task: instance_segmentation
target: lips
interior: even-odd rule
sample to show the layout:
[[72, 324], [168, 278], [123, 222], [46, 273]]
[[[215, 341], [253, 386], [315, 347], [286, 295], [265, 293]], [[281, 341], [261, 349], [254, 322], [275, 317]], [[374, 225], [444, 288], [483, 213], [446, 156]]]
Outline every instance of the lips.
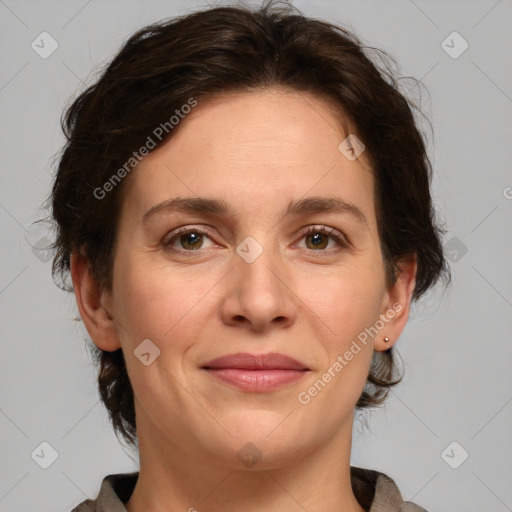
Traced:
[[261, 392], [275, 390], [300, 379], [310, 370], [304, 364], [286, 355], [275, 353], [256, 355], [241, 353], [237, 353], [220, 357], [210, 361], [202, 366], [210, 375], [230, 385], [246, 391]]
[[236, 353], [217, 358], [204, 365], [203, 368], [208, 369], [234, 369], [257, 370], [295, 370], [299, 371], [308, 369], [307, 367], [296, 360], [288, 356], [276, 353], [272, 353], [259, 355], [254, 355], [243, 353]]

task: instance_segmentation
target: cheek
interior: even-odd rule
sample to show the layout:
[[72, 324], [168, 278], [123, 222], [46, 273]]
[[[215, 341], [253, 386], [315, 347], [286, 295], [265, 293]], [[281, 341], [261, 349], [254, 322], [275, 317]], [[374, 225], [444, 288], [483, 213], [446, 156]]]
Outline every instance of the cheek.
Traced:
[[321, 286], [313, 287], [309, 286], [308, 305], [321, 321], [317, 321], [317, 327], [326, 333], [320, 337], [323, 355], [319, 369], [302, 390], [302, 395], [298, 396], [299, 403], [308, 405], [312, 412], [317, 410], [319, 414], [328, 403], [334, 419], [339, 422], [344, 414], [353, 408], [364, 388], [373, 355], [373, 339], [365, 330], [374, 325], [379, 318], [382, 301], [385, 291], [383, 270], [376, 263], [338, 269], [335, 274], [321, 277]]
[[[182, 363], [185, 354], [196, 342], [204, 328], [204, 307], [206, 302], [202, 301], [218, 279], [209, 279], [207, 275], [192, 282], [180, 272], [166, 268], [165, 263], [154, 263], [157, 259], [156, 255], [129, 255], [116, 261], [116, 271], [114, 292], [116, 304], [116, 317], [119, 321], [118, 333], [121, 340], [129, 376], [135, 395], [141, 398], [140, 402], [146, 404], [165, 402], [181, 403], [177, 382], [183, 382], [185, 378]], [[148, 352], [151, 363], [147, 366], [136, 356]], [[152, 354], [158, 354], [154, 359]], [[160, 410], [154, 412], [160, 414]]]
[[317, 278], [315, 287], [311, 281], [305, 282], [302, 294], [311, 308], [324, 323], [337, 350], [343, 350], [346, 345], [363, 330], [373, 324], [379, 317], [382, 301], [386, 291], [383, 270], [379, 269], [377, 265], [373, 265], [373, 269], [365, 266], [359, 268], [352, 266], [342, 269], [338, 269], [335, 273]]
[[194, 328], [200, 331], [201, 323], [194, 320], [201, 310], [201, 301], [207, 294], [217, 280], [212, 276], [205, 275], [199, 278], [190, 279], [190, 273], [186, 276], [178, 271], [167, 268], [165, 262], [156, 264], [157, 256], [153, 255], [136, 255], [120, 258], [117, 262], [115, 288], [116, 312], [121, 324], [120, 334], [123, 339], [123, 346], [133, 346], [148, 338], [158, 345], [161, 350], [166, 349], [183, 347], [192, 336]]
[[382, 276], [379, 272], [357, 272], [352, 268], [350, 273], [340, 272], [324, 282], [324, 286], [309, 294], [308, 305], [318, 318], [316, 326], [327, 334], [318, 337], [317, 343], [321, 343], [323, 355], [316, 372], [301, 389], [297, 397], [299, 403], [307, 407], [310, 414], [324, 415], [327, 407], [330, 411], [330, 417], [321, 428], [328, 430], [343, 421], [344, 417], [352, 411], [365, 386], [373, 354], [373, 339], [365, 330], [374, 325], [379, 318], [381, 302], [385, 289]]

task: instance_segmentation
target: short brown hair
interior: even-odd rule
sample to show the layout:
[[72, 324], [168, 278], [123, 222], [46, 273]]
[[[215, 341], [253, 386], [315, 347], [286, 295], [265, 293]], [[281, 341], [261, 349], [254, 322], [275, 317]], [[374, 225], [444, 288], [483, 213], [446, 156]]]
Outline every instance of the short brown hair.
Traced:
[[[63, 116], [62, 125], [67, 141], [62, 151], [50, 199], [57, 235], [52, 272], [54, 277], [69, 277], [71, 251], [84, 249], [100, 287], [110, 290], [112, 286], [112, 269], [117, 227], [125, 179], [109, 189], [107, 199], [98, 199], [94, 191], [105, 184], [145, 142], [156, 126], [168, 122], [170, 115], [193, 98], [198, 101], [220, 93], [248, 91], [276, 87], [311, 93], [332, 101], [354, 127], [354, 133], [364, 144], [375, 178], [376, 211], [387, 280], [392, 285], [400, 268], [400, 262], [414, 255], [417, 259], [417, 275], [413, 298], [417, 299], [443, 275], [449, 277], [430, 195], [431, 167], [422, 135], [412, 113], [421, 111], [400, 92], [387, 58], [382, 57], [383, 67], [373, 63], [360, 41], [351, 32], [323, 21], [307, 18], [287, 4], [276, 4], [270, 1], [257, 10], [241, 7], [219, 7], [156, 23], [140, 30], [130, 37], [94, 84], [89, 87], [72, 103]], [[133, 392], [127, 373], [122, 349], [106, 352], [91, 346], [99, 368], [98, 383], [100, 395], [109, 413], [115, 431], [133, 444], [137, 441]], [[390, 387], [402, 379], [391, 350], [375, 353], [365, 388], [357, 403], [357, 408], [375, 406], [383, 401]], [[168, 141], [176, 130], [169, 130], [156, 147]]]

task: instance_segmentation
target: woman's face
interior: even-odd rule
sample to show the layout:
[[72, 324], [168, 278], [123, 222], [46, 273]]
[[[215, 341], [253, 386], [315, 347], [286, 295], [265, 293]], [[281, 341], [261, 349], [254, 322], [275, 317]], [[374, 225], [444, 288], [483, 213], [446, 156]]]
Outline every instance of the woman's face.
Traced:
[[[300, 457], [337, 438], [350, 436], [354, 407], [364, 387], [374, 348], [382, 351], [384, 335], [394, 340], [400, 332], [396, 302], [404, 296], [397, 287], [387, 287], [377, 228], [372, 176], [361, 157], [349, 159], [338, 147], [348, 134], [342, 132], [334, 113], [325, 102], [308, 94], [267, 90], [220, 97], [195, 107], [170, 141], [144, 158], [129, 176], [118, 231], [112, 292], [102, 295], [102, 303], [114, 319], [117, 335], [96, 337], [97, 346], [111, 350], [122, 346], [135, 398], [139, 436], [153, 436], [175, 452], [196, 453], [239, 467], [249, 459], [263, 457], [258, 467], [275, 467], [291, 457]], [[284, 358], [259, 357], [276, 353], [296, 360], [296, 367]], [[217, 363], [213, 360], [236, 354]]]

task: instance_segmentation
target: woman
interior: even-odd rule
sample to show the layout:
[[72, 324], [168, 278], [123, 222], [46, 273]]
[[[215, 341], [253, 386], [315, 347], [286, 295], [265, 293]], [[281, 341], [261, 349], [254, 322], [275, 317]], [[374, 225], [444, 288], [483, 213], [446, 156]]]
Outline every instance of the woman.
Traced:
[[75, 511], [238, 510], [255, 511], [314, 510], [377, 511], [424, 510], [420, 506], [404, 502], [395, 483], [384, 474], [349, 466], [354, 410], [378, 405], [398, 380], [392, 349], [405, 326], [411, 304], [447, 272], [430, 196], [430, 164], [408, 100], [401, 95], [391, 74], [374, 66], [350, 32], [267, 3], [261, 10], [225, 7], [206, 10], [146, 27], [132, 36], [102, 74], [70, 107], [63, 122], [68, 141], [61, 157], [51, 197], [58, 234], [53, 272], [71, 276], [78, 309], [97, 352], [99, 390], [116, 431], [139, 450], [140, 472], [105, 477], [97, 500], [82, 502]]

